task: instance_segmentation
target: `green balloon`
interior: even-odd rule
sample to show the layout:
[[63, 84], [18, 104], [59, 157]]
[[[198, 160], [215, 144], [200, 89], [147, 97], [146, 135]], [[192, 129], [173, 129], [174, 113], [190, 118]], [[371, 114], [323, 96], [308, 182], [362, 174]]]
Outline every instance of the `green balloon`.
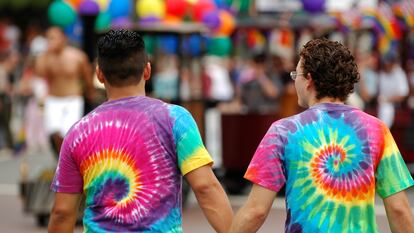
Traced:
[[249, 11], [250, 6], [251, 2], [250, 0], [240, 0], [239, 11], [241, 13], [248, 13]]
[[48, 17], [51, 23], [51, 24], [62, 27], [65, 27], [75, 23], [77, 16], [76, 11], [67, 3], [63, 1], [55, 1], [49, 6], [48, 11]]
[[216, 37], [210, 39], [207, 44], [207, 50], [209, 55], [213, 55], [218, 56], [225, 57], [230, 55], [232, 51], [232, 42], [230, 38], [228, 37]]
[[103, 13], [100, 13], [97, 18], [95, 24], [95, 30], [98, 31], [104, 31], [110, 29], [112, 19], [111, 15], [107, 12]]
[[144, 34], [143, 38], [145, 46], [147, 53], [151, 55], [154, 54], [155, 46], [155, 38], [153, 36], [145, 35]]

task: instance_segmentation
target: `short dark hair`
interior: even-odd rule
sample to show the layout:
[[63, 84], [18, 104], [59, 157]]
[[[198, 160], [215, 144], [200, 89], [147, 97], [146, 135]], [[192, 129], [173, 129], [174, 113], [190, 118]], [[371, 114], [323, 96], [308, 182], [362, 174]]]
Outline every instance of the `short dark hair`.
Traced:
[[338, 42], [330, 41], [323, 38], [321, 39], [314, 39], [305, 44], [300, 53], [300, 57], [302, 58], [302, 66], [304, 70], [304, 73], [310, 73], [315, 85], [316, 93], [317, 91], [316, 97], [318, 100], [326, 97], [331, 97], [345, 101], [349, 95], [354, 91], [354, 84], [358, 82], [360, 78], [358, 71], [357, 65], [353, 56], [347, 47]]
[[143, 39], [138, 33], [123, 29], [118, 30], [111, 30], [98, 40], [98, 65], [110, 85], [120, 87], [138, 84], [140, 80], [147, 62], [147, 56]]

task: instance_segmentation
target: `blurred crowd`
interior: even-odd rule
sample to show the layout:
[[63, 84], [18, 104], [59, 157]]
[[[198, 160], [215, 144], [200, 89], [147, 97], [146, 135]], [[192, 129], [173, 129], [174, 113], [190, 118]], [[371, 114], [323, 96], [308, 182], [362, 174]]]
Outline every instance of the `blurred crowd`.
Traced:
[[[205, 55], [190, 57], [162, 51], [157, 51], [151, 55], [153, 71], [152, 78], [147, 88], [149, 95], [174, 103], [202, 102], [204, 107], [217, 109], [223, 114], [272, 114], [283, 117], [295, 114], [302, 110], [297, 105], [294, 83], [290, 76], [290, 72], [295, 70], [298, 51], [303, 44], [313, 37], [320, 36], [306, 28], [292, 32], [287, 27], [271, 31], [268, 41], [260, 43], [260, 37], [250, 46], [251, 37], [255, 38], [253, 33], [241, 30], [235, 33], [232, 39], [234, 43], [234, 52], [226, 56]], [[39, 57], [49, 49], [52, 38], [46, 35], [46, 28], [36, 23], [29, 24], [23, 31], [13, 23], [11, 19], [3, 17], [0, 21], [0, 150], [12, 150], [16, 153], [28, 148], [35, 149], [43, 149], [48, 146], [49, 140], [44, 124], [44, 103], [50, 91], [50, 81], [34, 68]], [[394, 124], [396, 111], [400, 108], [414, 109], [414, 58], [402, 60], [398, 52], [382, 54], [372, 47], [370, 40], [361, 44], [354, 52], [358, 62], [361, 80], [347, 102], [379, 117], [390, 127]], [[99, 97], [84, 91], [86, 101], [97, 103], [104, 101], [104, 97]], [[95, 78], [94, 84], [96, 91], [102, 88]], [[332, 34], [331, 40], [345, 40]], [[81, 78], [81, 86], [85, 87], [85, 81]], [[88, 61], [90, 69], [94, 65]]]

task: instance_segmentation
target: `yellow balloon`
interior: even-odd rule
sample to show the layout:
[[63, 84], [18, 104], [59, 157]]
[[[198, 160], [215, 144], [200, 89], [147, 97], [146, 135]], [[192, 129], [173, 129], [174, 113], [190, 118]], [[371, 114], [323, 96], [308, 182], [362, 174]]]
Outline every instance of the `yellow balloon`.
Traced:
[[165, 16], [166, 12], [166, 8], [164, 0], [138, 0], [136, 7], [137, 15], [142, 18], [150, 17], [154, 17], [162, 19]]
[[193, 5], [198, 1], [196, 0], [186, 0], [187, 2]]
[[105, 12], [107, 9], [109, 4], [109, 0], [95, 0], [98, 4], [100, 8], [101, 12]]

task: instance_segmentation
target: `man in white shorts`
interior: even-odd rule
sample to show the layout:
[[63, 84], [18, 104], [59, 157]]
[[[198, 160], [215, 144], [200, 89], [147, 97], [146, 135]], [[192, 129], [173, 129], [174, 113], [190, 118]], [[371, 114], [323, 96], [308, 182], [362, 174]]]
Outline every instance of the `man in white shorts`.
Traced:
[[93, 98], [93, 90], [92, 76], [93, 78], [92, 68], [85, 53], [78, 49], [67, 45], [67, 39], [62, 29], [56, 27], [52, 27], [47, 30], [46, 35], [48, 43], [48, 48], [46, 52], [40, 55], [36, 61], [36, 71], [39, 76], [46, 78], [49, 86], [49, 94], [45, 101], [45, 125], [47, 133], [51, 136], [51, 141], [54, 149], [58, 155], [63, 138], [72, 125], [80, 119], [83, 115], [84, 108], [83, 87], [85, 87], [86, 98]]

